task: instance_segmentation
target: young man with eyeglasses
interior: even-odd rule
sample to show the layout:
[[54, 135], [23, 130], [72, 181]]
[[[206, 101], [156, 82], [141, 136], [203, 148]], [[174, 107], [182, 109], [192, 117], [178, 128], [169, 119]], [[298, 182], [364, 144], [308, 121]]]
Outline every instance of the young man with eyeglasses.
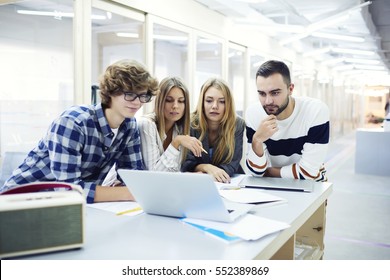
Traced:
[[312, 180], [317, 181], [326, 181], [324, 162], [326, 155], [329, 138], [329, 110], [326, 104], [319, 100], [307, 97], [292, 97], [294, 85], [291, 81], [290, 72], [286, 64], [280, 61], [270, 60], [260, 66], [256, 74], [256, 84], [260, 102], [252, 105], [246, 110], [246, 118], [248, 147], [246, 164], [250, 172], [256, 176], [262, 176]]
[[138, 169], [143, 169], [139, 133], [134, 116], [144, 103], [150, 102], [158, 87], [158, 81], [148, 72], [144, 66], [134, 60], [121, 60], [109, 66], [102, 77], [100, 83], [100, 91], [101, 103], [87, 106], [75, 106], [62, 113], [51, 125], [47, 133], [27, 156], [23, 163], [16, 169], [0, 190], [2, 192], [20, 185], [33, 182], [52, 181], [66, 182], [82, 186], [87, 198], [87, 203], [106, 201], [134, 200], [127, 187], [112, 187], [100, 186], [112, 166], [116, 164], [117, 168]]

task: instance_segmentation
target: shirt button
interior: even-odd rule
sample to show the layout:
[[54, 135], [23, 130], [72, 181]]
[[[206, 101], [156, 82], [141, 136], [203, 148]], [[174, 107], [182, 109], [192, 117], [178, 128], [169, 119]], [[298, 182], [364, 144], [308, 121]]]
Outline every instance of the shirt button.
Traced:
[[110, 133], [110, 136], [113, 137], [114, 135], [114, 133]]
[[109, 148], [105, 146], [103, 149], [105, 151], [109, 150], [107, 149]]

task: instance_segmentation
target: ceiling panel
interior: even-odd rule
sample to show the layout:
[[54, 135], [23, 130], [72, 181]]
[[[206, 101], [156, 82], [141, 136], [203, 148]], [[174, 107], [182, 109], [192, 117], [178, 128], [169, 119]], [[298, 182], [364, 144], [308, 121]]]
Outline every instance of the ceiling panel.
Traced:
[[[321, 62], [328, 62], [333, 60], [333, 65], [329, 63], [333, 68], [362, 71], [366, 68], [378, 69], [378, 73], [388, 73], [390, 68], [389, 58], [390, 42], [390, 0], [363, 1], [357, 0], [272, 0], [265, 1], [246, 0], [193, 0], [232, 19], [235, 23], [251, 29], [255, 28], [275, 38], [280, 44], [293, 49], [305, 56], [311, 54], [312, 58]], [[364, 42], [356, 42], [346, 41], [347, 38], [330, 38], [318, 37], [319, 35], [326, 36], [348, 35], [361, 38]], [[338, 52], [344, 49], [373, 52], [373, 54], [355, 54], [351, 51], [344, 53]], [[334, 62], [337, 57], [338, 63]], [[373, 60], [377, 61], [375, 65]]]

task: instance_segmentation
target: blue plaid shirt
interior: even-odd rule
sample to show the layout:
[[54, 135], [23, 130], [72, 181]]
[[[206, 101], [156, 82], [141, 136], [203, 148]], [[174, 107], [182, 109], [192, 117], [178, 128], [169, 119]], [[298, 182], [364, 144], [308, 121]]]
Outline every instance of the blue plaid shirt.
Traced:
[[32, 150], [24, 161], [14, 172], [1, 189], [2, 192], [18, 185], [39, 181], [63, 181], [82, 186], [87, 197], [87, 203], [93, 203], [96, 186], [101, 184], [115, 162], [117, 168], [136, 169], [144, 169], [140, 148], [140, 137], [135, 118], [126, 119], [118, 129], [118, 133], [113, 143], [112, 142], [114, 135], [104, 114], [101, 104], [95, 105], [73, 107], [66, 111], [52, 123], [45, 137], [40, 140], [37, 147]]

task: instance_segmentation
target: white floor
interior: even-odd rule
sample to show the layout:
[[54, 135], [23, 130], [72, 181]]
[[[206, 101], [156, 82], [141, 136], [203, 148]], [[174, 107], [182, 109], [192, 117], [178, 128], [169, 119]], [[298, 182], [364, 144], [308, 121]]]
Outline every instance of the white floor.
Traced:
[[[324, 259], [329, 260], [390, 260], [390, 176], [375, 176], [355, 173], [354, 169], [355, 151], [355, 133], [336, 140], [330, 143], [328, 160], [326, 164], [328, 172], [328, 180], [333, 183], [333, 192], [328, 200], [327, 211], [327, 221], [325, 235], [325, 248]], [[372, 147], [375, 148], [375, 142]]]

